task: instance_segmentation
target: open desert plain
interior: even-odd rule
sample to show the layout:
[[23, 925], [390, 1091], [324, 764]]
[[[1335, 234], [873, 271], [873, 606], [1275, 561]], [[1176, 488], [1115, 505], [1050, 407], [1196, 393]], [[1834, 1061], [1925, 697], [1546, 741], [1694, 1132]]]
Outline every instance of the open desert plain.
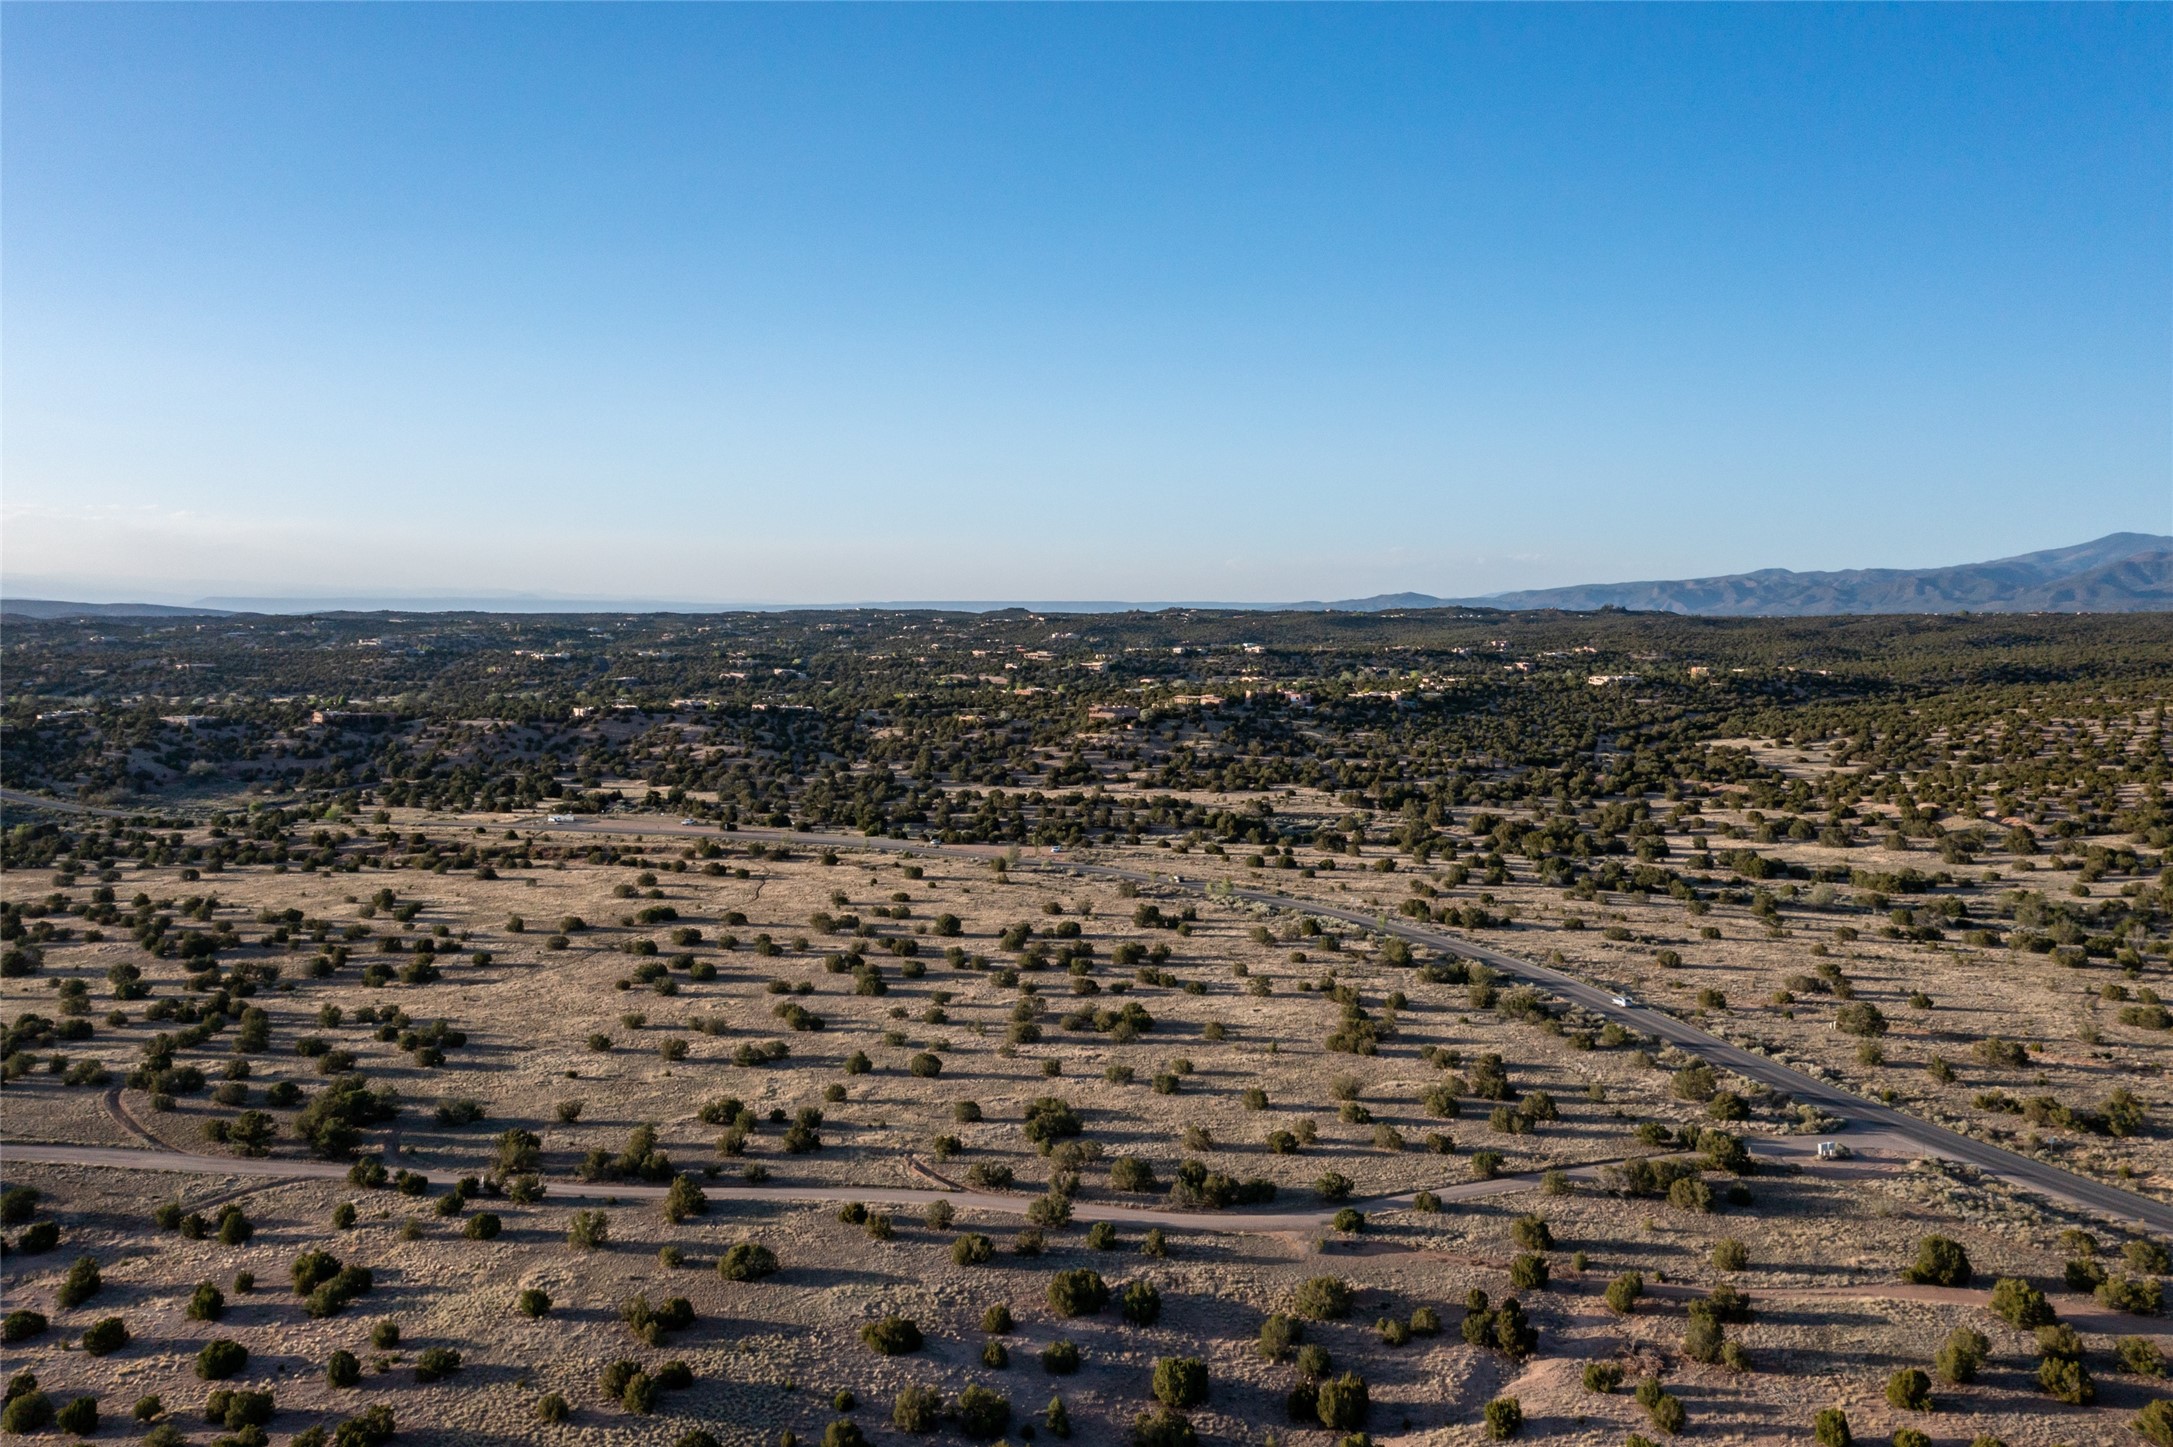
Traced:
[[[1441, 612], [1370, 616], [1163, 614], [1072, 620], [1026, 614], [15, 622], [6, 637], [5, 1298], [8, 1431], [149, 1442], [1244, 1443], [2166, 1443], [2173, 1188], [2165, 630], [2151, 619], [1729, 621]], [[143, 694], [138, 660], [187, 670], [188, 695]]]

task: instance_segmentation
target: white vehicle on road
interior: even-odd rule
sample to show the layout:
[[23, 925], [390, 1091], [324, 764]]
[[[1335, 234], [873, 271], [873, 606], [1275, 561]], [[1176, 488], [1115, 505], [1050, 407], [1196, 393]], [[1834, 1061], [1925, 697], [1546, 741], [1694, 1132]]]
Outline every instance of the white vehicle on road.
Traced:
[[549, 814], [547, 818], [547, 823], [555, 825], [570, 824], [578, 822], [578, 816], [565, 814]]
[[1612, 1003], [1616, 1006], [1623, 1008], [1633, 1008], [1636, 1003], [1633, 997], [1627, 993], [1623, 993], [1611, 996]]

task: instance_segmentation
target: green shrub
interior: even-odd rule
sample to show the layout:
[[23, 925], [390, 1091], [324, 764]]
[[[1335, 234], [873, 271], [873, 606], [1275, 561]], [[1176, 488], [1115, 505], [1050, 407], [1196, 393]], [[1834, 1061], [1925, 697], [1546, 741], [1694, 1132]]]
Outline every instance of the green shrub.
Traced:
[[1682, 1348], [1684, 1355], [1692, 1360], [1707, 1364], [1718, 1363], [1724, 1344], [1724, 1337], [1720, 1321], [1710, 1312], [1693, 1310], [1688, 1317]]
[[294, 1295], [306, 1297], [318, 1286], [335, 1278], [344, 1267], [340, 1259], [325, 1251], [312, 1249], [297, 1256], [291, 1264], [290, 1271]]
[[1914, 1261], [1902, 1271], [1903, 1280], [1910, 1283], [1943, 1286], [1967, 1286], [1973, 1278], [1974, 1272], [1965, 1250], [1959, 1243], [1942, 1236], [1932, 1235], [1922, 1239], [1919, 1243]]
[[1679, 1399], [1663, 1391], [1645, 1406], [1649, 1421], [1659, 1430], [1671, 1436], [1681, 1434], [1687, 1422], [1687, 1411]]
[[1618, 1315], [1628, 1315], [1644, 1292], [1645, 1282], [1640, 1272], [1631, 1271], [1623, 1273], [1612, 1280], [1606, 1290], [1605, 1299], [1607, 1306]]
[[1553, 1249], [1555, 1242], [1549, 1225], [1545, 1219], [1535, 1214], [1526, 1214], [1519, 1217], [1512, 1223], [1511, 1232], [1512, 1241], [1521, 1251], [1542, 1252]]
[[11, 1249], [15, 1254], [28, 1255], [41, 1254], [58, 1246], [61, 1238], [58, 1224], [50, 1220], [36, 1222], [29, 1226], [12, 1245]]
[[109, 1355], [128, 1345], [132, 1338], [128, 1328], [121, 1317], [103, 1318], [84, 1330], [82, 1337], [82, 1347], [87, 1354], [100, 1357]]
[[860, 1334], [863, 1341], [869, 1348], [885, 1356], [906, 1354], [917, 1351], [922, 1347], [924, 1338], [916, 1323], [902, 1316], [890, 1315], [864, 1325]]
[[336, 1349], [330, 1355], [327, 1362], [326, 1377], [329, 1386], [336, 1388], [351, 1388], [359, 1385], [361, 1378], [361, 1363], [354, 1354], [343, 1349]]
[[1066, 1339], [1060, 1339], [1049, 1344], [1039, 1355], [1044, 1371], [1053, 1375], [1068, 1375], [1077, 1372], [1082, 1354], [1076, 1344]]
[[627, 1414], [646, 1415], [654, 1411], [660, 1388], [659, 1383], [647, 1373], [637, 1370], [626, 1381], [619, 1397], [620, 1406]]
[[462, 1365], [462, 1354], [456, 1350], [440, 1347], [427, 1348], [419, 1354], [415, 1363], [415, 1378], [420, 1383], [431, 1383], [458, 1372]]
[[340, 1423], [332, 1435], [332, 1447], [381, 1447], [395, 1436], [395, 1422], [391, 1407], [379, 1404], [367, 1408], [356, 1416]]
[[0, 1406], [0, 1433], [26, 1435], [41, 1432], [52, 1423], [55, 1413], [51, 1399], [34, 1385], [34, 1377], [30, 1386], [6, 1399], [5, 1406]]
[[923, 1385], [908, 1385], [900, 1390], [895, 1398], [891, 1415], [892, 1424], [900, 1430], [918, 1432], [928, 1432], [934, 1430], [942, 1414], [943, 1402], [941, 1395], [935, 1388]]
[[2052, 1323], [2057, 1316], [2043, 1292], [2025, 1279], [2000, 1278], [1995, 1284], [1990, 1299], [1991, 1309], [2011, 1325], [2025, 1330]]
[[1112, 1189], [1128, 1192], [1151, 1192], [1157, 1189], [1158, 1183], [1151, 1165], [1143, 1159], [1127, 1155], [1118, 1157], [1111, 1163], [1110, 1182]]
[[2156, 1279], [2119, 1276], [2109, 1276], [2095, 1287], [2094, 1294], [2099, 1303], [2110, 1309], [2131, 1314], [2156, 1315], [2163, 1311], [2163, 1287]]
[[529, 1288], [521, 1291], [516, 1300], [517, 1309], [525, 1316], [535, 1320], [548, 1314], [553, 1305], [552, 1298], [543, 1290], [536, 1288]]
[[1483, 1409], [1483, 1417], [1488, 1437], [1492, 1440], [1501, 1441], [1515, 1438], [1521, 1433], [1524, 1419], [1520, 1401], [1512, 1397], [1497, 1397], [1487, 1402]]
[[1935, 1355], [1934, 1367], [1940, 1379], [1951, 1384], [1966, 1384], [1973, 1381], [1989, 1355], [1990, 1343], [1983, 1334], [1966, 1327], [1959, 1327], [1948, 1334]]
[[1913, 1367], [1898, 1370], [1891, 1374], [1885, 1388], [1885, 1396], [1889, 1405], [1899, 1410], [1928, 1411], [1933, 1409], [1929, 1377], [1921, 1370]]
[[1129, 1436], [1130, 1447], [1197, 1447], [1198, 1437], [1192, 1422], [1182, 1414], [1164, 1405], [1140, 1414], [1134, 1419]]
[[94, 1396], [86, 1395], [75, 1398], [59, 1408], [54, 1417], [54, 1424], [61, 1432], [86, 1437], [96, 1434], [99, 1423], [98, 1399]]
[[310, 1291], [305, 1301], [305, 1309], [311, 1317], [320, 1319], [338, 1314], [354, 1299], [368, 1293], [374, 1286], [374, 1275], [366, 1268], [346, 1267]]
[[206, 1423], [236, 1431], [249, 1427], [261, 1427], [268, 1424], [276, 1413], [276, 1403], [272, 1392], [217, 1388], [208, 1393], [204, 1411]]
[[1309, 1279], [1300, 1285], [1295, 1294], [1294, 1307], [1296, 1314], [1303, 1318], [1316, 1321], [1335, 1320], [1347, 1317], [1354, 1304], [1354, 1293], [1347, 1283], [1336, 1277], [1320, 1276]]
[[964, 1388], [955, 1402], [954, 1411], [960, 1431], [970, 1439], [989, 1440], [1002, 1435], [1008, 1427], [1012, 1412], [1009, 1399], [977, 1383]]
[[234, 1376], [246, 1366], [249, 1358], [249, 1351], [238, 1342], [221, 1338], [207, 1342], [198, 1353], [195, 1363], [195, 1373], [201, 1380], [222, 1380]]
[[1047, 1298], [1052, 1310], [1067, 1318], [1095, 1314], [1107, 1303], [1111, 1292], [1102, 1277], [1090, 1269], [1078, 1268], [1059, 1272], [1052, 1278], [1047, 1291]]
[[642, 1370], [640, 1364], [634, 1360], [622, 1358], [608, 1363], [600, 1372], [599, 1379], [604, 1395], [615, 1400], [623, 1396], [627, 1386]]
[[709, 1204], [705, 1194], [693, 1178], [683, 1173], [678, 1173], [672, 1179], [661, 1208], [667, 1221], [674, 1224], [707, 1213]]
[[2159, 1447], [2173, 1447], [2173, 1399], [2160, 1398], [2147, 1403], [2133, 1420], [2134, 1429], [2148, 1441]]
[[639, 1293], [621, 1305], [621, 1318], [636, 1337], [652, 1347], [660, 1345], [668, 1334], [686, 1329], [694, 1324], [695, 1314], [691, 1304], [686, 1297], [671, 1297], [661, 1307], [652, 1305], [644, 1293]]
[[1339, 1431], [1353, 1431], [1363, 1426], [1370, 1409], [1368, 1388], [1364, 1380], [1354, 1373], [1346, 1372], [1342, 1376], [1319, 1382], [1316, 1398], [1316, 1414], [1322, 1426]]
[[87, 1255], [78, 1258], [71, 1266], [56, 1291], [56, 1302], [62, 1309], [72, 1309], [96, 1295], [103, 1285], [99, 1264], [94, 1257]]
[[778, 1272], [779, 1264], [774, 1252], [766, 1246], [754, 1241], [742, 1241], [730, 1247], [718, 1261], [718, 1274], [725, 1280], [744, 1282], [759, 1280]]
[[1208, 1393], [1208, 1375], [1206, 1365], [1196, 1357], [1159, 1358], [1153, 1370], [1152, 1391], [1157, 1400], [1167, 1407], [1182, 1408], [1200, 1405], [1206, 1401]]
[[602, 1210], [577, 1210], [570, 1219], [567, 1238], [569, 1246], [579, 1250], [595, 1250], [607, 1245], [609, 1237], [608, 1218]]
[[1120, 1306], [1125, 1319], [1135, 1325], [1148, 1326], [1158, 1321], [1163, 1306], [1159, 1291], [1151, 1281], [1141, 1278], [1129, 1284], [1120, 1297]]
[[212, 1282], [204, 1282], [197, 1285], [186, 1308], [187, 1319], [194, 1321], [218, 1321], [225, 1314], [226, 1304], [224, 1293]]
[[28, 1309], [16, 1309], [8, 1312], [0, 1325], [0, 1339], [9, 1345], [33, 1339], [49, 1330], [49, 1322], [44, 1314]]
[[2079, 1358], [2064, 1356], [2047, 1356], [2040, 1363], [2037, 1378], [2041, 1391], [2054, 1399], [2070, 1405], [2087, 1405], [2095, 1400], [2095, 1385]]
[[2116, 1344], [2116, 1356], [2123, 1371], [2146, 1378], [2165, 1378], [2168, 1368], [2165, 1353], [2153, 1342], [2142, 1336], [2121, 1337]]
[[1603, 1395], [1612, 1393], [1620, 1384], [1623, 1378], [1623, 1369], [1618, 1363], [1607, 1361], [1592, 1361], [1583, 1368], [1582, 1381], [1584, 1388], [1589, 1392]]

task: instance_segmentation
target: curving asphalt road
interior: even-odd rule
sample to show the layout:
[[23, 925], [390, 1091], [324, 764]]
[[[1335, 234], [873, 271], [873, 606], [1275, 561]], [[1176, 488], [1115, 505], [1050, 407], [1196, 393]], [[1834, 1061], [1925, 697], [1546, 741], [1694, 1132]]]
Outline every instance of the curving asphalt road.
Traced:
[[[283, 1180], [346, 1180], [347, 1166], [318, 1160], [211, 1156], [178, 1150], [10, 1141], [0, 1144], [0, 1164], [26, 1163]], [[1036, 1197], [969, 1191], [953, 1187], [923, 1189], [888, 1187], [747, 1185], [722, 1180], [703, 1183], [714, 1201], [753, 1200], [788, 1202], [833, 1201], [920, 1208], [940, 1200], [962, 1210], [1023, 1216]], [[1291, 1212], [1206, 1212], [1075, 1203], [1073, 1218], [1199, 1232], [1270, 1234], [1318, 1232], [1327, 1229], [1337, 1207]], [[547, 1181], [547, 1198], [589, 1201], [652, 1201], [664, 1198], [664, 1186], [592, 1182], [555, 1178]], [[1533, 1189], [1540, 1183], [1535, 1174], [1443, 1185], [1434, 1193], [1445, 1202], [1472, 1200]], [[1411, 1194], [1345, 1203], [1366, 1211], [1408, 1208]], [[463, 1172], [422, 1172], [434, 1186], [451, 1186]], [[1572, 1178], [1596, 1179], [1598, 1165], [1570, 1170]]]
[[[129, 811], [89, 806], [69, 800], [35, 794], [13, 789], [0, 788], [0, 806], [9, 805], [47, 809], [57, 812], [119, 818], [128, 817]], [[139, 813], [152, 811], [139, 809]]]
[[[1689, 1053], [1849, 1121], [1910, 1142], [1921, 1154], [1962, 1162], [2063, 1204], [2173, 1235], [2173, 1205], [2070, 1172], [2014, 1151], [1970, 1137], [1861, 1096], [1732, 1043], [1666, 1013], [1637, 1004], [1617, 1005], [1615, 994], [1563, 971], [1410, 922], [1270, 890], [1231, 885], [1227, 896], [1330, 918], [1488, 964], [1506, 975], [1539, 985], [1597, 1015], [1661, 1039]], [[741, 828], [721, 837], [819, 847], [988, 858], [1010, 854], [1003, 846], [948, 846], [922, 841]], [[1203, 896], [1210, 894], [1208, 881], [1071, 859], [1049, 849], [1021, 850], [1017, 864], [1175, 888]], [[529, 825], [549, 832], [720, 837], [714, 826], [658, 821], [638, 823], [600, 817], [595, 820]]]

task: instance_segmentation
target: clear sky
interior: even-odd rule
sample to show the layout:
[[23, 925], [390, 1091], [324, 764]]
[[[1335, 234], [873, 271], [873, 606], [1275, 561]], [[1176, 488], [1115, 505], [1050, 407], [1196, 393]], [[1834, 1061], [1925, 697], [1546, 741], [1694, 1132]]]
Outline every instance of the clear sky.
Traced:
[[1441, 594], [1730, 570], [1959, 563], [2130, 530], [2173, 532], [2173, 6], [596, 6], [9, 5], [4, 9], [0, 557], [10, 595], [172, 599], [215, 594], [526, 592], [718, 601], [1018, 598], [1295, 600], [1411, 589]]

